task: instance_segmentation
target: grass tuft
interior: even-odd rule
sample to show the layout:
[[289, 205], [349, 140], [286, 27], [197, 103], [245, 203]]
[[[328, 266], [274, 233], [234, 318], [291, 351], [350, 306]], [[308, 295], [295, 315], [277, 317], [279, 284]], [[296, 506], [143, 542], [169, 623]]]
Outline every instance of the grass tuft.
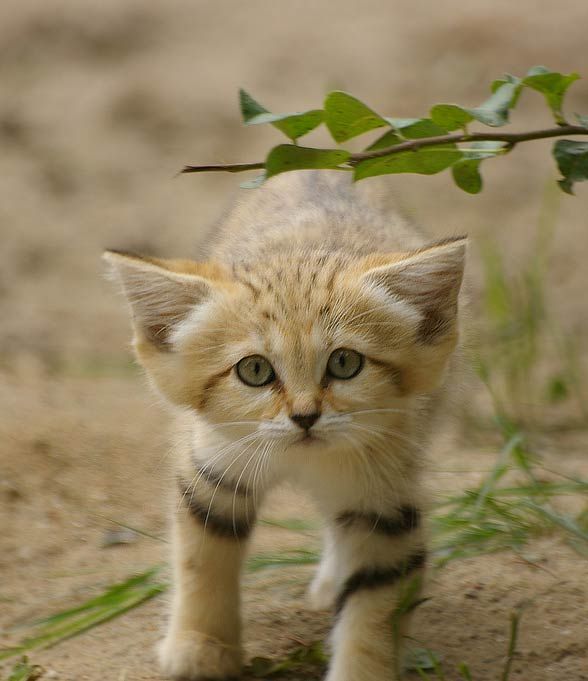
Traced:
[[[448, 681], [441, 661], [430, 649], [417, 649], [416, 654], [410, 650], [409, 659], [414, 662], [414, 666], [407, 666], [406, 670], [416, 671], [423, 681]], [[512, 665], [516, 657], [519, 627], [522, 611], [522, 607], [511, 613], [509, 638], [504, 665], [499, 677], [500, 681], [508, 681], [511, 677]], [[460, 677], [465, 681], [474, 681], [469, 665], [462, 661], [457, 668]], [[431, 672], [434, 676], [428, 673]]]
[[324, 667], [327, 663], [328, 659], [324, 651], [322, 641], [316, 641], [307, 645], [300, 646], [291, 651], [286, 657], [281, 660], [276, 661], [265, 657], [254, 657], [244, 671], [256, 678], [270, 678], [276, 676], [281, 676], [283, 673], [293, 671], [302, 671], [310, 667]]
[[[568, 330], [564, 333], [550, 300], [550, 253], [559, 211], [560, 199], [549, 186], [545, 193], [534, 240], [530, 242], [525, 258], [519, 263], [515, 272], [509, 272], [504, 260], [501, 248], [491, 239], [482, 244], [482, 256], [484, 279], [484, 297], [481, 317], [486, 321], [480, 337], [484, 339], [476, 350], [474, 364], [479, 376], [487, 386], [493, 401], [496, 416], [537, 429], [545, 428], [546, 415], [560, 427], [588, 426], [588, 406], [580, 350], [584, 345], [579, 337]], [[558, 405], [566, 409], [550, 409]]]
[[0, 661], [32, 650], [48, 648], [112, 619], [135, 607], [161, 593], [167, 588], [167, 584], [154, 579], [161, 569], [161, 565], [151, 568], [120, 583], [113, 585], [102, 594], [83, 603], [76, 607], [62, 611], [52, 616], [35, 621], [29, 627], [31, 634], [22, 641], [18, 646], [0, 649]]
[[[583, 525], [584, 511], [574, 516], [558, 513], [549, 502], [557, 496], [572, 495], [585, 496], [588, 492], [588, 482], [573, 478], [558, 482], [543, 479], [545, 472], [528, 451], [522, 433], [515, 433], [507, 442], [492, 470], [478, 487], [451, 497], [438, 505], [437, 512], [431, 517], [434, 553], [438, 567], [452, 560], [505, 550], [519, 551], [533, 538], [560, 530], [566, 541], [575, 547], [579, 541], [588, 551], [588, 532]], [[524, 478], [520, 484], [512, 484], [505, 481], [513, 475]]]
[[33, 665], [29, 664], [28, 658], [24, 655], [21, 660], [15, 664], [7, 680], [8, 681], [35, 681], [43, 676], [46, 671], [38, 665]]

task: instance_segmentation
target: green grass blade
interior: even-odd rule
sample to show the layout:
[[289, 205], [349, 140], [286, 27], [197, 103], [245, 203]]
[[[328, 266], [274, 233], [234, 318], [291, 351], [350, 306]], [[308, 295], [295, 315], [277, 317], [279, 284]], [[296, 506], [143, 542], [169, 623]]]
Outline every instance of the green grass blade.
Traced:
[[35, 681], [43, 676], [44, 672], [43, 668], [37, 665], [30, 665], [26, 656], [24, 656], [21, 660], [15, 664], [7, 680], [8, 681]]
[[465, 662], [461, 662], [458, 666], [458, 670], [464, 681], [473, 681], [469, 667]]
[[519, 610], [511, 614], [511, 624], [508, 649], [504, 667], [501, 678], [501, 681], [508, 681], [514, 658], [516, 651], [517, 640], [521, 614]]
[[503, 449], [499, 458], [492, 472], [487, 478], [480, 488], [474, 510], [475, 516], [479, 514], [490, 492], [495, 488], [497, 484], [509, 469], [509, 461], [516, 447], [521, 443], [522, 436], [518, 433], [511, 437]]
[[0, 650], [0, 660], [9, 658], [26, 651], [50, 647], [67, 639], [80, 634], [100, 624], [116, 617], [161, 593], [167, 588], [167, 583], [153, 581], [162, 566], [156, 566], [144, 572], [112, 586], [99, 596], [91, 599], [80, 605], [34, 622], [29, 626], [33, 634], [27, 637], [16, 647]]
[[254, 572], [265, 568], [282, 566], [314, 564], [320, 561], [320, 555], [317, 551], [305, 549], [296, 549], [279, 553], [264, 553], [251, 556], [247, 562], [247, 571]]
[[308, 520], [293, 518], [289, 518], [285, 519], [262, 519], [258, 522], [263, 525], [294, 531], [301, 531], [299, 532], [319, 530], [320, 526], [319, 523]]
[[125, 529], [129, 530], [134, 533], [140, 536], [164, 543], [168, 543], [168, 540], [163, 537], [153, 534], [141, 529], [134, 526], [129, 525], [123, 522], [110, 517], [99, 514], [94, 514], [99, 518], [106, 520], [111, 523]]
[[55, 625], [61, 621], [70, 619], [77, 614], [85, 612], [91, 609], [112, 606], [116, 603], [127, 598], [129, 593], [133, 593], [134, 590], [150, 583], [153, 578], [160, 572], [163, 566], [158, 565], [125, 580], [110, 587], [102, 594], [94, 598], [88, 600], [79, 606], [66, 610], [54, 615], [34, 621], [30, 626], [51, 625]]
[[526, 507], [531, 509], [540, 516], [544, 518], [556, 526], [560, 527], [576, 537], [588, 543], [588, 532], [584, 531], [570, 516], [560, 514], [548, 507], [537, 504], [530, 500], [526, 500], [524, 503]]

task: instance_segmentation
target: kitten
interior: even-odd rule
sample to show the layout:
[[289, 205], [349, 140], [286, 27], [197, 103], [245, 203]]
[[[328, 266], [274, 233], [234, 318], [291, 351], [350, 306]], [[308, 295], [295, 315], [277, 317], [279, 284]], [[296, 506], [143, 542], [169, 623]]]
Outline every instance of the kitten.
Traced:
[[305, 171], [278, 176], [250, 194], [225, 221], [207, 262], [147, 258], [110, 250], [104, 255], [120, 280], [132, 310], [136, 355], [158, 391], [181, 410], [182, 432], [176, 465], [177, 495], [174, 518], [174, 595], [169, 629], [159, 651], [163, 672], [174, 679], [214, 680], [238, 678], [242, 665], [239, 582], [242, 563], [258, 509], [267, 491], [283, 481], [293, 482], [313, 497], [326, 522], [326, 545], [322, 562], [309, 592], [316, 608], [334, 608], [335, 616], [328, 681], [378, 681], [395, 677], [400, 666], [401, 645], [408, 615], [396, 615], [396, 636], [392, 621], [404, 589], [423, 574], [426, 564], [421, 483], [423, 453], [433, 409], [440, 396], [458, 336], [457, 312], [466, 243], [463, 236], [428, 245], [405, 220], [377, 206], [368, 188], [351, 185], [346, 174]]

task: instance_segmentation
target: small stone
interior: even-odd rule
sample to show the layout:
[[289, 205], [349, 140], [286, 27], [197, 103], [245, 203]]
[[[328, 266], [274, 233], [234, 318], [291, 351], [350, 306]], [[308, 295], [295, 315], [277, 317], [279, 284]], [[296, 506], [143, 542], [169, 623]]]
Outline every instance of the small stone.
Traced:
[[138, 537], [137, 533], [132, 530], [125, 528], [116, 529], [108, 530], [104, 533], [102, 541], [102, 548], [106, 548], [123, 544], [130, 544], [136, 542]]

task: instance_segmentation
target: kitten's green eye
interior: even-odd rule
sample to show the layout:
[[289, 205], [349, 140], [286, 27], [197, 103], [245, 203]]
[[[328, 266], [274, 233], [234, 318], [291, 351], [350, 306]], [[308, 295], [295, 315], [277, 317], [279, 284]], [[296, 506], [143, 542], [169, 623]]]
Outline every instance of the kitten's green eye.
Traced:
[[260, 387], [269, 384], [275, 380], [275, 373], [273, 367], [263, 356], [257, 355], [253, 355], [241, 359], [236, 365], [236, 372], [241, 381], [247, 385], [254, 387]]
[[364, 365], [364, 357], [359, 353], [353, 350], [340, 348], [333, 351], [330, 356], [327, 365], [327, 373], [334, 378], [346, 380], [355, 377], [362, 369]]

